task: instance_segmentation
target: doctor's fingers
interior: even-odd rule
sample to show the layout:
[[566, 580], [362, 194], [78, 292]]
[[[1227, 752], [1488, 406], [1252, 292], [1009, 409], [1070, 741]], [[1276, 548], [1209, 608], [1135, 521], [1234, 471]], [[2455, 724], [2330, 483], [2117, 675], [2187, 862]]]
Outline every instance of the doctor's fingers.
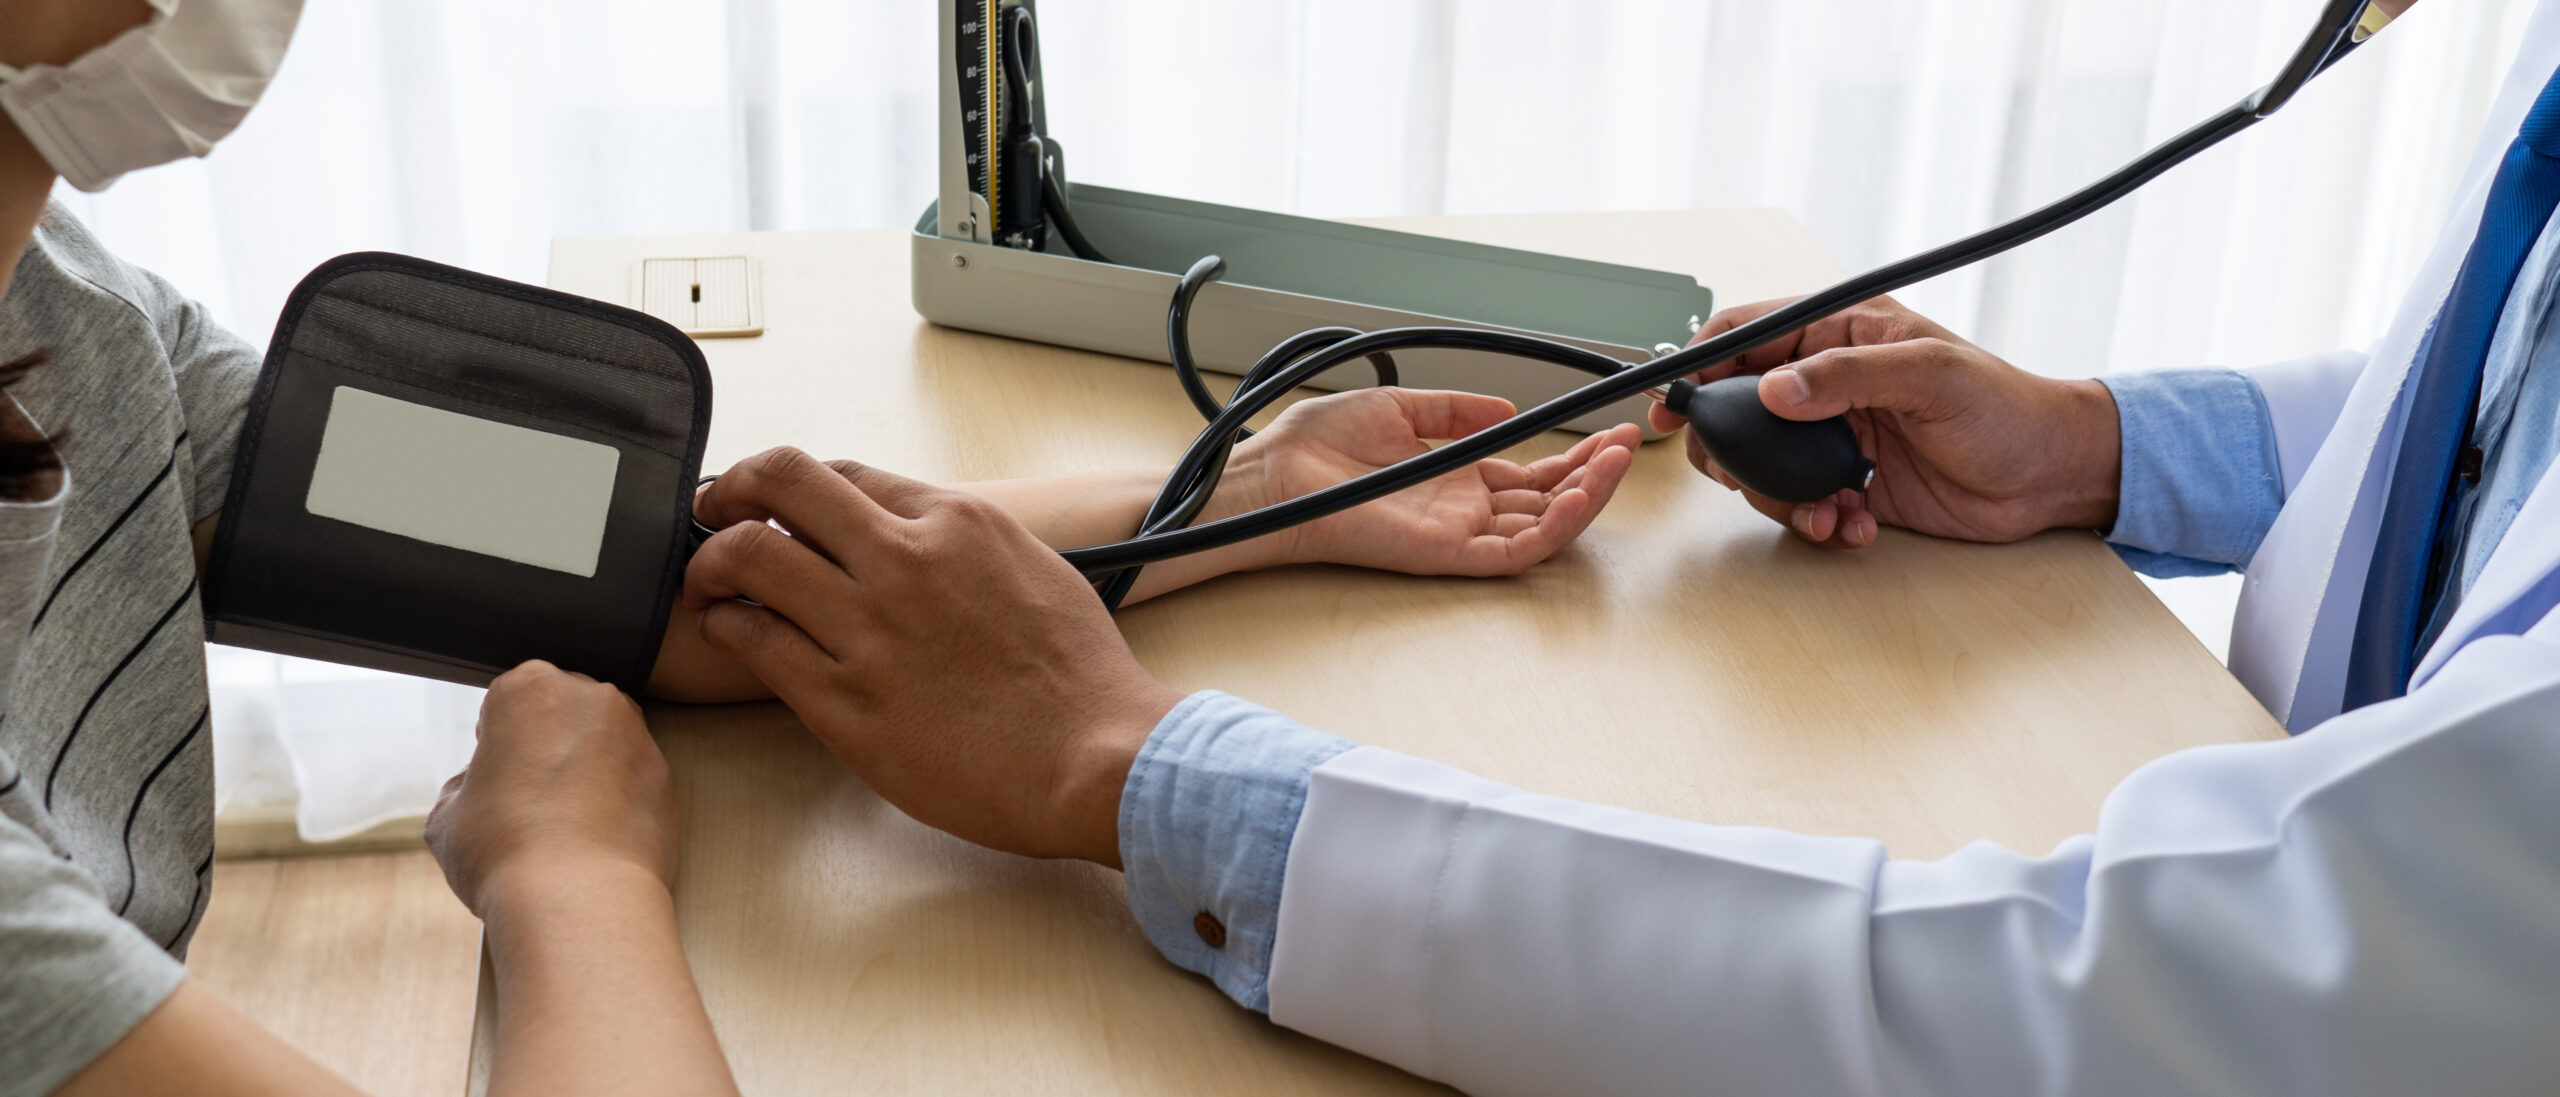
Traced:
[[1877, 518], [1861, 504], [1855, 491], [1844, 491], [1832, 497], [1810, 503], [1792, 504], [1743, 489], [1739, 492], [1754, 509], [1788, 529], [1791, 534], [1814, 544], [1843, 549], [1863, 548], [1877, 540], [1879, 527]]
[[[1837, 345], [1849, 336], [1852, 308], [1791, 332], [1784, 333], [1736, 357], [1716, 362], [1690, 376], [1701, 383], [1733, 374], [1762, 372], [1806, 354]], [[1690, 342], [1690, 346], [1712, 339], [1798, 301], [1800, 297], [1786, 297], [1761, 301], [1722, 310], [1712, 315]], [[1663, 415], [1676, 423], [1679, 418], [1662, 409]]]
[[1892, 344], [1828, 349], [1762, 375], [1759, 390], [1764, 406], [1781, 417], [1802, 421], [1823, 419], [1861, 409], [1883, 410], [1926, 421], [1945, 419], [1978, 404], [1984, 388], [1979, 351], [1937, 338], [1920, 338]]
[[695, 520], [716, 531], [746, 523], [779, 522], [827, 558], [852, 561], [904, 540], [903, 519], [835, 468], [794, 447], [778, 447], [755, 455], [731, 467], [695, 497]]
[[1689, 463], [1703, 475], [1729, 490], [1742, 491], [1740, 483], [1716, 465], [1694, 433], [1683, 432], [1684, 451]]
[[1681, 430], [1686, 426], [1686, 420], [1663, 404], [1657, 402], [1648, 408], [1647, 415], [1649, 425], [1654, 431], [1669, 432]]
[[[1758, 373], [1835, 348], [1882, 345], [1922, 338], [1954, 339], [1949, 332], [1889, 297], [1880, 296], [1844, 309], [1793, 332], [1785, 333], [1726, 362], [1692, 376], [1707, 381], [1732, 373]], [[1719, 312], [1703, 326], [1691, 344], [1713, 338], [1795, 302], [1801, 298], [1781, 298], [1739, 306]]]
[[699, 614], [698, 626], [706, 641], [742, 663], [780, 699], [795, 707], [812, 699], [812, 694], [846, 665], [792, 621], [769, 608], [732, 600], [714, 604]]
[[921, 519], [939, 503], [965, 496], [965, 493], [906, 477], [852, 460], [838, 459], [825, 462], [826, 467], [891, 513], [907, 519]]
[[729, 527], [702, 544], [684, 573], [683, 598], [687, 608], [703, 614], [742, 598], [766, 606], [819, 637], [863, 631], [862, 620], [869, 616], [865, 590], [844, 570], [789, 534], [762, 523], [747, 523]]

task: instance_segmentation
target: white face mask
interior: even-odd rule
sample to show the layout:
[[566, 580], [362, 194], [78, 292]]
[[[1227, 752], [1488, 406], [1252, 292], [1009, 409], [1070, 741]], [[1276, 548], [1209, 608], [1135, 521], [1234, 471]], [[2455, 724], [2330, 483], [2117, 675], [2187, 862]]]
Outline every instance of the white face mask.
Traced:
[[282, 59], [303, 5], [300, 0], [147, 0], [156, 11], [148, 22], [61, 67], [41, 65], [22, 70], [0, 64], [0, 106], [60, 176], [82, 191], [102, 191], [124, 173], [206, 153], [236, 128], [265, 90]]

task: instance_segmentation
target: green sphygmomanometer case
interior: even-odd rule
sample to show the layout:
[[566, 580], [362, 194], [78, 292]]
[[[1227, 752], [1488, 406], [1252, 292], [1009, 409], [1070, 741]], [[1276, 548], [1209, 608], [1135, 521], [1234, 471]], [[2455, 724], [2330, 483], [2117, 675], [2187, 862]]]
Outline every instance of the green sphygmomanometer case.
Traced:
[[[356, 253], [335, 258], [310, 273], [287, 300], [249, 403], [204, 583], [209, 635], [214, 642], [477, 685], [536, 657], [636, 692], [646, 682], [694, 544], [691, 505], [708, 429], [712, 390], [707, 365], [694, 342], [666, 322], [631, 309], [390, 253]], [[333, 409], [352, 390], [366, 403], [461, 417], [511, 438], [545, 436], [609, 462], [611, 494], [585, 513], [602, 521], [588, 575], [533, 564], [315, 513], [314, 481]], [[432, 453], [403, 482], [435, 474]], [[333, 471], [332, 494], [348, 494]]]

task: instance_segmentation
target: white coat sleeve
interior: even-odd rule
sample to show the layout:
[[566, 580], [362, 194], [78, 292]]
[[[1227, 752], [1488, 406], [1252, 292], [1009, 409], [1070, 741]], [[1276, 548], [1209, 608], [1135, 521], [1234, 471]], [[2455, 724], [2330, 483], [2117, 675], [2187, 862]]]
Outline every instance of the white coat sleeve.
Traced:
[[1374, 747], [1349, 751], [1315, 769], [1288, 858], [1268, 987], [1273, 1020], [1477, 1094], [2291, 1094], [2548, 1093], [2560, 1074], [2560, 614], [2530, 634], [2475, 641], [2413, 696], [2346, 715], [2293, 740], [2192, 749], [2142, 767], [2106, 800], [2096, 831], [2034, 858], [1982, 843], [1936, 862], [1895, 861], [1873, 842], [1688, 823], [1524, 793]]

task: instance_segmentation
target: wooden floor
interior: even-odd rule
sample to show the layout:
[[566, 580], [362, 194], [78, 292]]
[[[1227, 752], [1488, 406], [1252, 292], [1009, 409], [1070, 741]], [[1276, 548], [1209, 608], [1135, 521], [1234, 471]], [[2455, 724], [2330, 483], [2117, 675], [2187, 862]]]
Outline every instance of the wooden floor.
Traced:
[[217, 862], [211, 903], [189, 951], [193, 976], [300, 1049], [377, 1097], [456, 1097], [463, 1092], [475, 990], [479, 924], [453, 897], [434, 862], [423, 852]]

